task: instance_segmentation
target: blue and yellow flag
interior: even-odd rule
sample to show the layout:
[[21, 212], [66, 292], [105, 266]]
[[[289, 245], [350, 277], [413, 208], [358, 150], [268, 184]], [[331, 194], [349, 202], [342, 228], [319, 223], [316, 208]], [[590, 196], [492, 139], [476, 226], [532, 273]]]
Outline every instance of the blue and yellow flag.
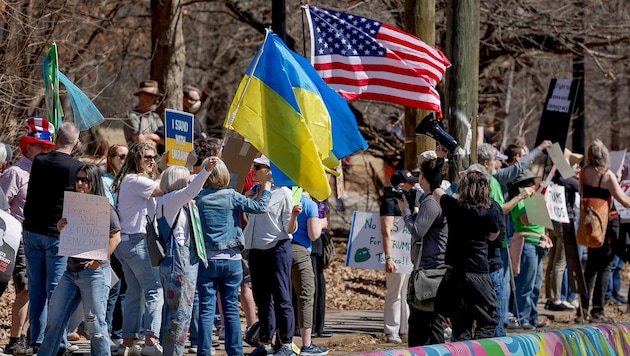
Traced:
[[[271, 162], [296, 184], [302, 187], [317, 199], [322, 200], [330, 196], [330, 188], [324, 166], [331, 168], [337, 165], [339, 159], [368, 146], [359, 134], [354, 116], [343, 99], [325, 84], [316, 73], [310, 63], [289, 50], [277, 36], [268, 32], [264, 42], [246, 73], [238, 89], [225, 122], [225, 127], [237, 131], [261, 152], [269, 158]], [[349, 130], [342, 129], [348, 122], [355, 127], [354, 136], [342, 134], [349, 143], [340, 144], [341, 150], [335, 151], [335, 126], [341, 134]]]

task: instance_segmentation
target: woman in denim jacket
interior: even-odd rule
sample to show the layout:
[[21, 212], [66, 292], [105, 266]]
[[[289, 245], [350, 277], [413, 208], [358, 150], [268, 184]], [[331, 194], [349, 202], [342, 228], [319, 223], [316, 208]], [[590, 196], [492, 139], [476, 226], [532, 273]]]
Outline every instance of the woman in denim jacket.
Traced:
[[265, 213], [268, 207], [271, 185], [270, 176], [261, 184], [262, 194], [259, 200], [249, 199], [232, 189], [227, 189], [230, 179], [230, 174], [223, 161], [218, 161], [204, 185], [204, 189], [195, 199], [199, 210], [207, 257], [207, 267], [200, 263], [197, 284], [200, 302], [199, 319], [199, 336], [198, 355], [211, 356], [212, 331], [216, 301], [216, 294], [219, 290], [225, 320], [226, 340], [225, 346], [228, 356], [243, 355], [242, 338], [238, 303], [239, 289], [242, 279], [241, 251], [243, 247], [243, 237], [239, 214], [240, 211], [248, 213]]

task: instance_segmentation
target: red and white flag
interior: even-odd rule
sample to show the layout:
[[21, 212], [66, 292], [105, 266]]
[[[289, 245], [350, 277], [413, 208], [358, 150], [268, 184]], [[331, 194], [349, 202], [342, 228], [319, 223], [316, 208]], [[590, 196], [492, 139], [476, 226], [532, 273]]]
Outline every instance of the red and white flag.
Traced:
[[428, 45], [418, 38], [391, 26], [366, 18], [345, 13], [312, 6], [306, 6], [311, 32], [312, 64], [326, 83], [349, 101], [360, 99], [388, 102], [437, 112], [441, 118], [440, 95], [434, 88], [441, 80], [450, 63], [440, 50]]

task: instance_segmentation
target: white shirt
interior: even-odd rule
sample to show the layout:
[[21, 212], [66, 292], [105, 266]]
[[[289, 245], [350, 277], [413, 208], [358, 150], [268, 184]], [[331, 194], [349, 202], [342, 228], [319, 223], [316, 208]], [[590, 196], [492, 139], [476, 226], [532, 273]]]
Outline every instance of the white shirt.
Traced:
[[135, 174], [128, 174], [123, 179], [121, 183], [118, 195], [118, 203], [117, 207], [120, 214], [120, 218], [121, 234], [131, 234], [142, 233], [146, 234], [146, 215], [150, 215], [152, 219], [155, 211], [155, 204], [154, 200], [151, 196], [159, 183], [149, 178]]

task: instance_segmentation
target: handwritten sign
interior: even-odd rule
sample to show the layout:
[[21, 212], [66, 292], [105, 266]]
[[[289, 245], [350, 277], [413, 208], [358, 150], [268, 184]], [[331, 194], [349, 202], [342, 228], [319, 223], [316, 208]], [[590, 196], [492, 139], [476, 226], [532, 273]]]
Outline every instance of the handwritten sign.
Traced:
[[[621, 223], [630, 223], [630, 209], [625, 207], [615, 199], [614, 202], [615, 207], [619, 215]], [[626, 195], [630, 196], [630, 180], [625, 180], [620, 183], [621, 188], [624, 192]]]
[[[359, 212], [355, 212], [353, 216], [350, 237], [346, 259], [346, 266], [367, 269], [378, 270], [385, 271], [385, 256], [383, 252], [381, 228], [380, 223], [380, 215], [377, 213]], [[396, 273], [403, 273], [408, 274], [412, 272], [413, 268], [413, 263], [410, 256], [411, 250], [411, 236], [409, 232], [406, 228], [402, 217], [394, 217], [393, 227], [391, 233], [392, 252], [391, 256], [398, 268]]]
[[570, 97], [572, 81], [571, 80], [567, 80], [557, 79], [551, 97], [548, 99], [546, 109], [547, 111], [551, 111], [563, 113], [569, 113], [571, 106], [571, 102]]
[[194, 115], [189, 113], [169, 109], [165, 109], [165, 141], [166, 149], [169, 153], [168, 164], [171, 165], [185, 166], [188, 154], [193, 150], [193, 126]]
[[547, 188], [544, 196], [549, 214], [550, 219], [562, 223], [569, 223], [568, 211], [567, 210], [565, 194], [565, 187], [560, 185], [555, 184]]
[[108, 250], [110, 219], [110, 206], [108, 198], [96, 195], [72, 192], [64, 192], [63, 216], [68, 220], [68, 223], [61, 232], [58, 255], [89, 259], [104, 260], [108, 259]]
[[4, 211], [0, 210], [0, 282], [7, 283], [10, 279], [15, 266], [17, 252], [22, 234], [22, 226], [20, 222], [12, 216]]

